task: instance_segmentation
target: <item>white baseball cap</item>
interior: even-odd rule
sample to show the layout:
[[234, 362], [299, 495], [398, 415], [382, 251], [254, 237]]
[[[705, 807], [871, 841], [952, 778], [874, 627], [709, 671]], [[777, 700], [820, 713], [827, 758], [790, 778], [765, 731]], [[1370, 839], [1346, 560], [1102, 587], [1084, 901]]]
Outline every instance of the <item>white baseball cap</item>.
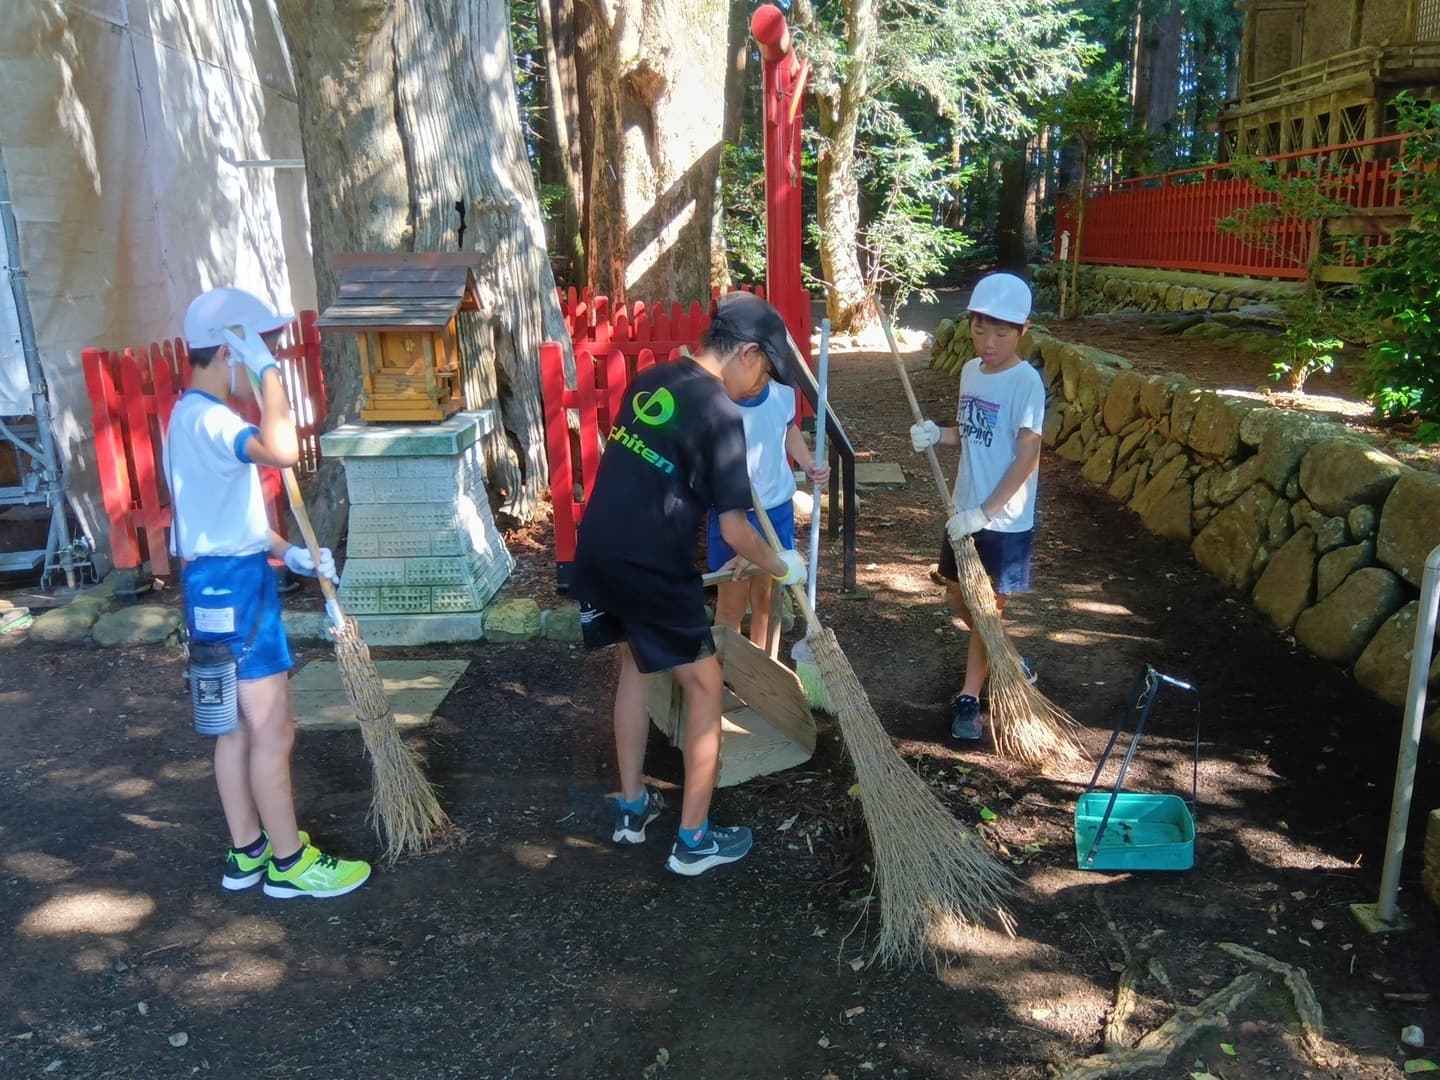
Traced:
[[1023, 326], [1029, 318], [1032, 302], [1031, 290], [1025, 282], [1016, 275], [1002, 272], [989, 275], [981, 280], [975, 287], [968, 305], [968, 312], [986, 315], [1001, 321]]
[[279, 313], [267, 303], [249, 292], [234, 287], [218, 287], [201, 294], [190, 303], [184, 319], [183, 333], [187, 345], [192, 348], [207, 348], [224, 344], [223, 332], [237, 326], [243, 328], [246, 335], [267, 333], [284, 327], [294, 320], [293, 314]]

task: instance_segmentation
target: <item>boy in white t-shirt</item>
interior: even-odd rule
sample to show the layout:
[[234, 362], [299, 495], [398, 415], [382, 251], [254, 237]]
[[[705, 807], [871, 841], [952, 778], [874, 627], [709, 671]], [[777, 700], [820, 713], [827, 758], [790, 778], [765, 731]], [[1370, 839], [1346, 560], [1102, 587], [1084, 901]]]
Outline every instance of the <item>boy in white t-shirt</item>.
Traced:
[[[783, 549], [795, 548], [795, 531], [792, 498], [797, 487], [790, 464], [792, 458], [802, 467], [811, 483], [827, 483], [830, 472], [828, 462], [816, 462], [795, 420], [796, 400], [793, 390], [767, 381], [758, 395], [738, 401], [745, 433], [748, 471], [752, 485], [773, 527]], [[768, 644], [773, 584], [770, 575], [760, 574], [745, 580], [724, 582], [717, 587], [716, 622], [739, 632], [748, 602], [750, 608], [749, 639], [763, 649]], [[707, 566], [712, 572], [725, 566], [736, 556], [720, 532], [718, 516], [712, 510], [707, 523]], [[751, 526], [761, 530], [755, 507], [746, 513]]]
[[[295, 736], [288, 695], [289, 654], [270, 555], [282, 558], [292, 573], [338, 579], [331, 551], [321, 548], [318, 569], [306, 548], [291, 545], [269, 527], [257, 466], [290, 467], [298, 460], [298, 440], [286, 393], [271, 347], [290, 320], [242, 289], [216, 288], [197, 297], [186, 312], [184, 328], [192, 370], [190, 386], [172, 411], [165, 440], [164, 465], [171, 492], [173, 547], [183, 561], [182, 586], [185, 618], [192, 645], [235, 657], [237, 716], [207, 716], [201, 733], [216, 735], [213, 767], [230, 838], [221, 885], [231, 891], [264, 882], [264, 893], [276, 898], [340, 896], [357, 888], [370, 876], [369, 864], [322, 854], [297, 827], [289, 764]], [[251, 378], [258, 380], [261, 425], [251, 426], [224, 403], [228, 397], [253, 398]]]
[[[1008, 595], [1029, 591], [1038, 469], [1045, 409], [1045, 386], [1037, 370], [1018, 356], [1019, 341], [1029, 326], [1031, 294], [1027, 284], [1013, 274], [995, 273], [979, 281], [969, 302], [970, 331], [977, 355], [962, 368], [956, 426], [942, 428], [929, 420], [911, 427], [911, 442], [918, 454], [937, 444], [962, 448], [954, 490], [954, 509], [942, 542], [939, 573], [945, 579], [951, 608], [970, 626], [973, 621], [962, 599], [953, 544], [970, 535], [994, 587], [998, 611], [1003, 612]], [[951, 736], [960, 739], [979, 739], [983, 733], [979, 698], [988, 674], [988, 659], [980, 635], [970, 633], [964, 683], [951, 705]]]

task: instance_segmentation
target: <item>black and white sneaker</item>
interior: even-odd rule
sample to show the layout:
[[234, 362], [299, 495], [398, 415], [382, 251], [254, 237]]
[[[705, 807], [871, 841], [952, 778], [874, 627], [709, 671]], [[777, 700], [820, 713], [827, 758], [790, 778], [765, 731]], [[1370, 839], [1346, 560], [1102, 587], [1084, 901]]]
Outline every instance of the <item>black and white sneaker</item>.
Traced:
[[950, 731], [952, 738], [964, 740], [979, 740], [983, 735], [983, 727], [980, 720], [980, 701], [971, 695], [960, 694], [951, 701], [951, 712], [952, 722]]
[[618, 799], [612, 800], [613, 824], [610, 838], [613, 843], [621, 845], [637, 845], [645, 843], [645, 828], [660, 815], [666, 805], [659, 791], [649, 787], [645, 787], [646, 803], [644, 810], [639, 812], [628, 811], [622, 807]]
[[726, 827], [711, 826], [703, 844], [692, 850], [677, 838], [665, 866], [671, 871], [682, 876], [698, 876], [715, 867], [740, 860], [750, 851], [754, 838], [748, 828], [741, 826]]

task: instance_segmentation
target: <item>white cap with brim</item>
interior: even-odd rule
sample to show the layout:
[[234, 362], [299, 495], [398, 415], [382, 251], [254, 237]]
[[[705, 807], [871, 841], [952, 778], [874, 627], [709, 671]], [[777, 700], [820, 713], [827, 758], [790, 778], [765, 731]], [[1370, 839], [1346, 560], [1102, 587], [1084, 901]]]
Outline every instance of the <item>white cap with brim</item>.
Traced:
[[1027, 322], [1031, 311], [1032, 297], [1030, 287], [1016, 275], [1002, 272], [988, 275], [976, 285], [967, 307], [969, 313], [982, 314], [1001, 321], [1022, 326]]
[[192, 301], [186, 312], [183, 329], [184, 338], [189, 348], [209, 348], [224, 344], [224, 332], [238, 326], [245, 331], [246, 336], [262, 334], [285, 327], [294, 319], [293, 314], [279, 313], [267, 303], [249, 292], [234, 287], [218, 287], [205, 292]]

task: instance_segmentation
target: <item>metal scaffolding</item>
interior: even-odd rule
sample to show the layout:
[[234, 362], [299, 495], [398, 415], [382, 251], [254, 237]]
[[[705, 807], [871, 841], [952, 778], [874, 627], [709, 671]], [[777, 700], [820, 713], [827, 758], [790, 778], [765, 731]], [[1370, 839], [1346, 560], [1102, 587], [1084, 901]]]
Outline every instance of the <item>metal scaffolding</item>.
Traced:
[[49, 508], [50, 522], [45, 549], [0, 554], [0, 573], [30, 572], [41, 566], [40, 586], [48, 590], [58, 574], [63, 574], [65, 588], [73, 589], [82, 583], [82, 577], [93, 570], [89, 541], [71, 533], [65, 487], [53, 437], [49, 404], [39, 357], [3, 152], [0, 148], [0, 223], [4, 237], [4, 271], [14, 301], [20, 340], [33, 406], [31, 416], [20, 418], [0, 418], [0, 445], [16, 455], [19, 475], [16, 484], [0, 487], [0, 512], [9, 507], [43, 505]]

